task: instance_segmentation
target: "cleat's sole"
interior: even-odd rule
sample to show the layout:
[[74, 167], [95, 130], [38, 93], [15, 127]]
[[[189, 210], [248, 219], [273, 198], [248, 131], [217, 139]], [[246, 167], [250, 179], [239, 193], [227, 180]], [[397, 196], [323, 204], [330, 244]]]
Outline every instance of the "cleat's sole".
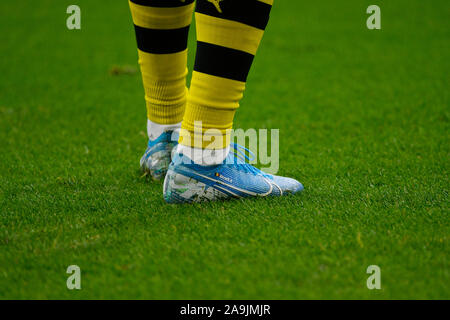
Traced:
[[229, 196], [222, 192], [195, 179], [173, 171], [169, 170], [165, 178], [163, 192], [165, 201], [169, 203], [184, 203], [203, 202], [227, 199]]

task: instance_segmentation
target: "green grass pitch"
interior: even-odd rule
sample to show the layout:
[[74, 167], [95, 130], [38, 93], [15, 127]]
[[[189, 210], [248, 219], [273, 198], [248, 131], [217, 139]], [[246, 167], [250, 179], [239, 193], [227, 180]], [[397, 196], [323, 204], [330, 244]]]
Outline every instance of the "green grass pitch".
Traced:
[[[450, 8], [447, 1], [370, 1], [363, 0], [275, 1], [270, 23], [250, 76], [245, 97], [235, 121], [235, 128], [280, 128], [280, 174], [295, 177], [305, 185], [305, 191], [299, 196], [181, 206], [166, 205], [162, 197], [162, 183], [146, 181], [138, 172], [138, 161], [146, 146], [145, 109], [140, 73], [111, 75], [113, 66], [137, 68], [137, 52], [127, 1], [29, 1], [0, 2], [0, 299], [44, 298], [81, 299], [88, 298], [213, 299], [334, 299], [449, 298], [449, 140]], [[81, 6], [81, 31], [66, 29], [66, 9], [71, 3]], [[66, 268], [73, 264], [81, 266], [81, 291], [66, 289]], [[366, 29], [366, 8], [371, 4], [380, 5], [382, 30]], [[367, 266], [378, 265], [381, 269], [381, 290], [367, 290]], [[192, 38], [190, 64], [195, 49]]]

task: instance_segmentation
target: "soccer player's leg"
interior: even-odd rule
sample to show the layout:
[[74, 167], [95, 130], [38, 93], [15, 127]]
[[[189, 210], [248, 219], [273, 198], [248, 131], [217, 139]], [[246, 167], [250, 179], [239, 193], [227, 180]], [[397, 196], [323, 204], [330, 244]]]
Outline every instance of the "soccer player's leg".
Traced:
[[164, 177], [171, 159], [171, 151], [178, 143], [178, 134], [185, 109], [187, 90], [186, 86], [187, 64], [187, 45], [189, 28], [191, 23], [194, 6], [194, 0], [129, 0], [135, 31], [138, 49], [138, 54], [145, 92], [145, 97], [147, 109], [147, 129], [149, 140], [147, 149], [140, 162], [141, 168], [155, 179]]
[[268, 21], [273, 0], [215, 0], [197, 0], [196, 13], [197, 41], [197, 52], [193, 75], [188, 97], [186, 111], [183, 119], [180, 140], [166, 176], [164, 186], [164, 199], [170, 203], [183, 203], [240, 197], [277, 196], [301, 191], [304, 187], [296, 180], [267, 174], [247, 163], [245, 157], [246, 152], [241, 146], [230, 143], [230, 133], [235, 113], [243, 96], [248, 74]]

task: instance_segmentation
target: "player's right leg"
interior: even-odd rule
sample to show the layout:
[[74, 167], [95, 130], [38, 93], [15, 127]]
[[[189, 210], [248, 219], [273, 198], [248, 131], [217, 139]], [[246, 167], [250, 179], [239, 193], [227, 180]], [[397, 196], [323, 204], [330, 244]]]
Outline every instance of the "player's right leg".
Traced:
[[177, 144], [178, 132], [183, 117], [186, 103], [187, 48], [188, 34], [194, 7], [194, 0], [129, 0], [136, 36], [139, 60], [143, 81], [147, 111], [147, 129], [149, 140], [147, 149], [140, 162], [141, 168], [146, 172], [150, 173], [155, 180], [163, 177], [171, 160], [170, 156], [172, 148]]

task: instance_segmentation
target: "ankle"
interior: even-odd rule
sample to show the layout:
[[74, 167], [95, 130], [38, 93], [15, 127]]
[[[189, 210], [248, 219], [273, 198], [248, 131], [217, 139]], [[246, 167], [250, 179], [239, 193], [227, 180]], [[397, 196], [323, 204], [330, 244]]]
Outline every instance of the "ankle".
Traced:
[[194, 148], [186, 146], [179, 144], [177, 147], [176, 152], [185, 156], [189, 159], [196, 164], [204, 166], [218, 165], [223, 163], [230, 151], [230, 145], [222, 149], [208, 149]]
[[147, 129], [148, 137], [150, 140], [154, 140], [158, 138], [163, 132], [171, 131], [175, 131], [175, 130], [179, 131], [181, 127], [181, 121], [180, 123], [172, 124], [160, 124], [153, 122], [149, 119], [147, 122]]

